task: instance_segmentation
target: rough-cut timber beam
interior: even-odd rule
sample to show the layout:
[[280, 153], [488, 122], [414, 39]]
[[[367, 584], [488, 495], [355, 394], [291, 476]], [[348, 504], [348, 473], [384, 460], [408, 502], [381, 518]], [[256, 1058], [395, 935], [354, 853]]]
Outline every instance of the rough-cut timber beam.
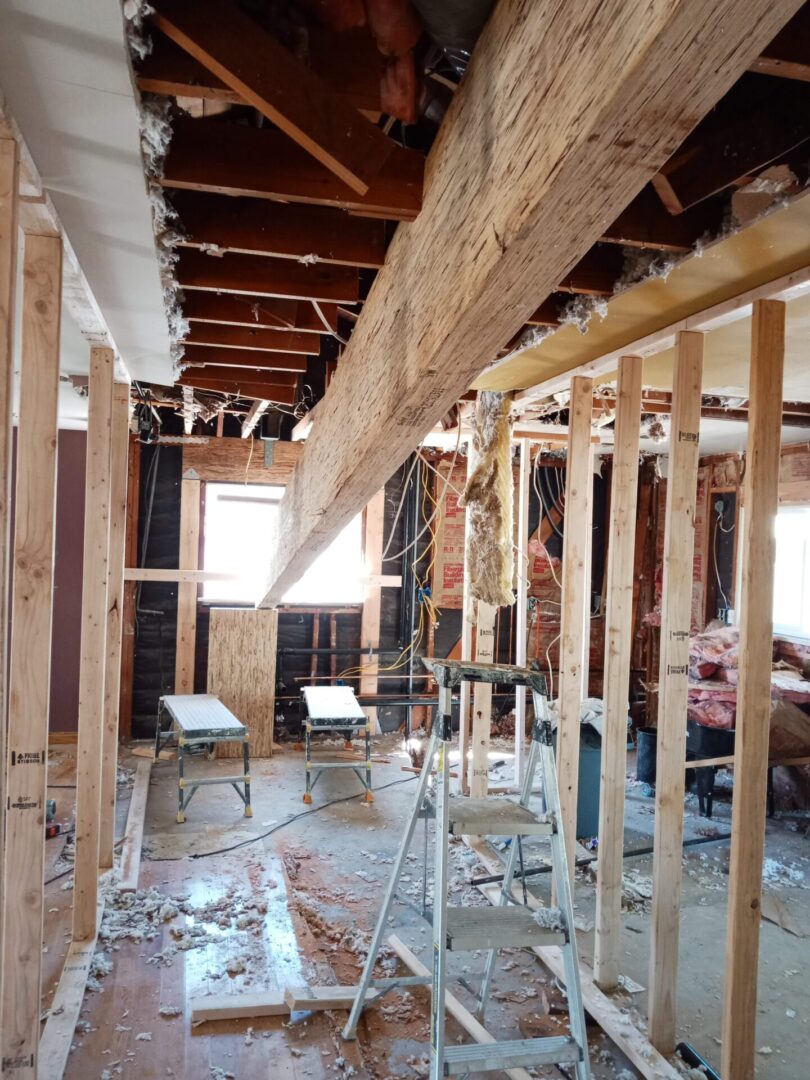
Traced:
[[707, 0], [703, 3], [655, 6], [641, 21], [631, 0], [588, 0], [564, 7], [547, 0], [501, 0], [491, 15], [431, 152], [423, 213], [405, 230], [398, 230], [328, 392], [319, 406], [318, 420], [281, 505], [280, 540], [272, 548], [265, 604], [275, 604], [337, 532], [360, 510], [554, 288], [571, 263], [582, 256], [677, 148], [683, 137], [716, 102], [798, 7], [798, 0]]
[[[183, 314], [190, 322], [217, 323], [254, 328], [262, 327], [280, 330], [293, 330], [310, 333], [324, 333], [326, 328], [310, 302], [284, 299], [228, 294], [215, 294], [191, 291], [187, 294], [183, 302]], [[319, 307], [331, 329], [337, 330], [337, 304], [319, 303]]]
[[190, 386], [200, 390], [208, 391], [251, 399], [264, 399], [281, 404], [292, 405], [296, 402], [297, 388], [260, 379], [260, 373], [254, 372], [247, 373], [245, 380], [238, 377], [220, 378], [207, 374], [199, 374], [193, 369], [179, 379], [180, 386]]
[[781, 161], [794, 149], [810, 139], [810, 87], [801, 82], [779, 82], [777, 89], [756, 110], [746, 109], [721, 131], [706, 130], [704, 134], [697, 133], [653, 179], [653, 183], [665, 207], [673, 214], [678, 214], [694, 206], [704, 199], [757, 172], [769, 164]]
[[259, 256], [233, 254], [217, 257], [187, 249], [181, 254], [176, 266], [176, 275], [179, 286], [186, 289], [291, 298], [353, 303], [359, 299], [359, 278], [356, 270], [340, 267], [305, 266], [286, 260], [280, 260]]
[[385, 226], [383, 221], [348, 216], [345, 212], [330, 207], [283, 205], [266, 200], [241, 198], [228, 199], [200, 192], [176, 192], [172, 199], [182, 227], [184, 246], [208, 247], [247, 254], [257, 254], [341, 265], [379, 269], [385, 258]]
[[[380, 87], [385, 61], [367, 30], [342, 32], [337, 40], [331, 31], [311, 25], [308, 29], [308, 52], [312, 68], [327, 84], [332, 92], [346, 98], [355, 108], [368, 113], [379, 113], [381, 109]], [[137, 85], [142, 92], [208, 100], [233, 104], [244, 104], [242, 97], [214, 75], [185, 51], [156, 29], [151, 35], [153, 48], [146, 57], [138, 62]]]
[[360, 114], [272, 36], [233, 3], [223, 3], [219, 0], [161, 0], [158, 10], [151, 15], [152, 21], [168, 36], [305, 150], [354, 190], [364, 196], [386, 159], [398, 158], [401, 148], [388, 139], [384, 132]]
[[327, 206], [339, 206], [361, 216], [390, 218], [396, 220], [413, 220], [421, 209], [424, 158], [414, 151], [404, 151], [397, 159], [389, 158], [365, 195], [360, 195], [338, 179], [280, 132], [206, 119], [180, 119], [174, 123], [172, 143], [161, 182], [165, 187]]
[[[245, 348], [236, 348], [202, 345], [186, 345], [181, 363], [185, 365], [211, 365], [245, 367], [260, 367], [264, 369], [282, 372], [305, 372], [307, 368], [307, 354], [280, 352], [275, 350], [263, 351]], [[319, 340], [313, 337], [314, 342]]]
[[315, 334], [300, 332], [285, 332], [275, 329], [195, 323], [183, 343], [187, 350], [189, 346], [212, 347], [234, 349], [246, 352], [271, 352], [304, 355], [318, 355], [320, 348], [320, 338]]

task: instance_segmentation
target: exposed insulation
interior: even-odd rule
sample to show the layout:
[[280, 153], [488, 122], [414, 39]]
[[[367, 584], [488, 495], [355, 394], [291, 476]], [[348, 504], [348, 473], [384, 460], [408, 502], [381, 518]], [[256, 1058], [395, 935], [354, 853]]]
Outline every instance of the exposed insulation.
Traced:
[[511, 462], [511, 422], [509, 417], [512, 394], [495, 391], [481, 391], [478, 396], [475, 413], [473, 444], [477, 459], [475, 467], [467, 483], [462, 501], [468, 512], [466, 554], [472, 598], [497, 606], [512, 605], [515, 599], [512, 587], [514, 568], [513, 539], [513, 476]]
[[131, 51], [134, 56], [142, 60], [151, 50], [152, 44], [145, 26], [145, 21], [154, 11], [153, 6], [145, 0], [124, 0], [122, 8], [126, 28], [127, 40]]

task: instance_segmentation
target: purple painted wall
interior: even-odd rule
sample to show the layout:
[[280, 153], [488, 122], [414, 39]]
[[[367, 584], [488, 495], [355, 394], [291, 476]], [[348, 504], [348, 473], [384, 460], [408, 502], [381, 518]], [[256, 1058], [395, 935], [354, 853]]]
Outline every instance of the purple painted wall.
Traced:
[[[86, 442], [86, 431], [60, 430], [58, 434], [58, 455], [54, 587], [49, 727], [51, 731], [77, 731], [78, 721], [80, 645]], [[15, 428], [14, 464], [16, 468], [16, 432]], [[12, 497], [12, 531], [14, 520], [14, 501]]]

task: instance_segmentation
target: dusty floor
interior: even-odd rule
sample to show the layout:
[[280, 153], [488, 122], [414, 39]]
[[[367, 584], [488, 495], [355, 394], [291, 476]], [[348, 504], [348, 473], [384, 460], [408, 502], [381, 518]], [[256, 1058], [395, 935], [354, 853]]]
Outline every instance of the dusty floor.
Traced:
[[[311, 809], [302, 805], [303, 759], [291, 747], [252, 765], [254, 818], [244, 819], [236, 794], [224, 787], [199, 788], [182, 826], [176, 824], [176, 765], [167, 762], [153, 766], [137, 907], [153, 909], [151, 921], [109, 902], [102, 952], [112, 965], [86, 997], [66, 1076], [70, 1080], [113, 1076], [247, 1078], [404, 1078], [425, 1075], [428, 1026], [426, 991], [391, 995], [367, 1010], [356, 1045], [343, 1043], [338, 1034], [346, 1013], [296, 1013], [290, 1018], [217, 1022], [192, 1029], [186, 1014], [190, 996], [304, 984], [354, 983], [415, 790], [397, 739], [378, 739], [374, 752], [389, 759], [374, 765], [375, 804], [351, 798], [360, 784], [344, 772], [323, 774]], [[710, 841], [685, 851], [679, 1004], [680, 1034], [718, 1067], [728, 844], [712, 838], [729, 833], [730, 802], [717, 798], [712, 822], [698, 816], [696, 800], [687, 799], [686, 838]], [[759, 1080], [796, 1080], [807, 1075], [810, 940], [764, 921], [759, 992], [761, 1005], [757, 1036]], [[486, 1025], [500, 1038], [559, 1033], [565, 998], [532, 953], [517, 950], [504, 952]], [[803, 819], [778, 818], [768, 823], [766, 884], [779, 914], [800, 934], [810, 934], [810, 852]], [[646, 1004], [650, 855], [626, 859], [627, 884], [636, 899], [623, 920], [624, 974], [630, 982], [616, 1003], [643, 1014]], [[44, 1009], [58, 977], [70, 914], [70, 873], [47, 886]], [[627, 849], [651, 845], [654, 803], [628, 782]], [[595, 1077], [628, 1080], [637, 1074], [596, 1027], [589, 1028]], [[430, 929], [414, 909], [398, 903], [392, 929], [425, 960]], [[578, 872], [577, 905], [581, 954], [591, 959], [594, 897], [592, 873]], [[484, 901], [467, 883], [478, 862], [462, 845], [452, 845], [454, 902], [474, 905]], [[470, 954], [454, 960], [455, 994], [469, 1007], [485, 954]], [[418, 832], [404, 894], [416, 906], [421, 898], [421, 836]], [[74, 777], [69, 753], [52, 754], [51, 783], [69, 785]], [[512, 765], [507, 743], [494, 747], [493, 783], [508, 781]], [[60, 821], [70, 818], [72, 791], [54, 787]], [[53, 865], [64, 843], [59, 839], [48, 842], [48, 880], [67, 864]], [[125, 819], [129, 788], [119, 786], [119, 833]], [[190, 769], [231, 770], [233, 762], [194, 763]], [[547, 878], [535, 887], [540, 898], [548, 899]], [[123, 754], [124, 774], [138, 760]], [[537, 1075], [565, 1075], [552, 1067]], [[142, 940], [125, 936], [135, 926]], [[461, 1033], [449, 1020], [450, 1038]]]

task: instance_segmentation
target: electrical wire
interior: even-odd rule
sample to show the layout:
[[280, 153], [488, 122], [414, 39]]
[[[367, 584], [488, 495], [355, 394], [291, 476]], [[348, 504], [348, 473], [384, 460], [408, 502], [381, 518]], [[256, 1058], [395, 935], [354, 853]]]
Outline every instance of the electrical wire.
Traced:
[[[366, 791], [362, 791], [349, 796], [333, 799], [309, 810], [300, 812], [262, 833], [232, 845], [211, 851], [191, 854], [189, 858], [195, 860], [231, 852], [265, 839], [281, 829], [299, 820], [332, 806], [355, 800], [364, 796]], [[379, 792], [391, 787], [410, 782], [417, 779], [417, 775], [412, 775], [405, 778], [396, 780], [371, 789], [374, 792]]]
[[[713, 563], [718, 590], [723, 601], [726, 609], [730, 608], [730, 604], [728, 598], [722, 585], [719, 570], [717, 550], [718, 527], [722, 528], [722, 522], [723, 510], [716, 511], [715, 524], [713, 535], [712, 553], [713, 559]], [[724, 530], [730, 532], [733, 530]]]
[[[418, 461], [418, 455], [414, 454], [413, 459], [403, 482], [400, 500], [390, 529], [389, 536], [381, 557], [381, 561], [388, 561], [387, 554], [392, 542], [408, 489], [408, 484]], [[395, 556], [391, 556], [390, 561], [394, 560]]]

